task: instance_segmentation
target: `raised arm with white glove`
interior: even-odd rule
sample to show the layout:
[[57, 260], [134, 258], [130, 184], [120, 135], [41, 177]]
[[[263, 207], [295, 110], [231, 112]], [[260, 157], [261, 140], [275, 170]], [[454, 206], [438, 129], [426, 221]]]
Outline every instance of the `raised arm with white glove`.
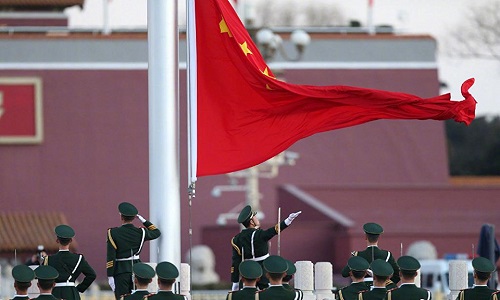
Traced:
[[284, 221], [287, 226], [289, 226], [296, 217], [300, 214], [301, 214], [301, 211], [297, 211], [299, 212], [292, 213], [284, 220], [286, 221]]

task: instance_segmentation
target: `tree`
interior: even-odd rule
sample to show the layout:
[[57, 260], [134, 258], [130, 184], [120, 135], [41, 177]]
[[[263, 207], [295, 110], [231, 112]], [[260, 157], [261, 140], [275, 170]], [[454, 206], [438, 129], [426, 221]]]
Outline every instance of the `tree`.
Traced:
[[477, 117], [468, 127], [463, 124], [455, 122], [452, 120], [446, 121], [446, 130], [448, 146], [450, 175], [454, 176], [475, 175], [483, 175], [496, 176], [500, 175], [500, 116], [496, 116], [492, 118], [486, 117]]
[[486, 2], [481, 5], [471, 6], [467, 14], [450, 34], [450, 41], [446, 43], [448, 45], [450, 54], [456, 56], [467, 58], [476, 58], [496, 60], [500, 60], [500, 0], [492, 0]]
[[346, 23], [341, 10], [335, 5], [331, 3], [322, 1], [306, 1], [300, 0], [290, 1], [292, 0], [280, 1], [259, 0], [255, 2], [255, 24], [258, 26], [338, 26]]

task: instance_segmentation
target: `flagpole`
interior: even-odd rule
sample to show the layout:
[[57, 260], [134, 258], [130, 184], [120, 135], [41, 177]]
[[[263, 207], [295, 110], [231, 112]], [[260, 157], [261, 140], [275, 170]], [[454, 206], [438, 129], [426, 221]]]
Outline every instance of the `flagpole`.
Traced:
[[112, 32], [111, 31], [109, 23], [109, 1], [111, 0], [102, 0], [103, 2], [103, 33], [104, 35], [108, 35]]
[[194, 184], [197, 179], [196, 175], [197, 171], [197, 80], [196, 41], [196, 32], [195, 9], [195, 0], [187, 0], [187, 28], [186, 32], [187, 36], [187, 49], [188, 53], [187, 58], [187, 69], [188, 81], [187, 85], [188, 89], [188, 149], [188, 171], [189, 189], [194, 195]]
[[179, 158], [178, 139], [178, 55], [177, 0], [148, 0], [148, 86], [149, 106], [148, 110], [149, 122], [149, 175], [150, 219], [161, 230], [162, 234], [159, 239], [153, 240], [150, 246], [150, 262], [170, 261], [180, 269], [181, 256], [180, 221]]
[[367, 21], [367, 25], [369, 34], [374, 35], [375, 33], [375, 28], [373, 22], [373, 1], [375, 0], [368, 0], [368, 4]]

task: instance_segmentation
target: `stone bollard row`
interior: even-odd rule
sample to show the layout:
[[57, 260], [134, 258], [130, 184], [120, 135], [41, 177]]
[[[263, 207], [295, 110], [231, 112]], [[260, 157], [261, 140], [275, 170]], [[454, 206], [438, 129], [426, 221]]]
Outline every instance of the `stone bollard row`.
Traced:
[[332, 292], [333, 282], [333, 267], [331, 263], [327, 262], [319, 262], [314, 265], [309, 261], [297, 261], [295, 264], [297, 270], [294, 279], [294, 287], [303, 290], [304, 300], [325, 300], [334, 299], [334, 296]]

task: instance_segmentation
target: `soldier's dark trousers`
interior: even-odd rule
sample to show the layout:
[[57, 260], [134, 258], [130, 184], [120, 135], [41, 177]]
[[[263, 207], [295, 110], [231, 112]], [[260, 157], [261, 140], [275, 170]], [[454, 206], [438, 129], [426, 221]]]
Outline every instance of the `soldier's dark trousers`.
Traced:
[[132, 290], [133, 286], [132, 279], [132, 273], [122, 273], [120, 274], [114, 275], [115, 287], [115, 297], [117, 300], [123, 295], [130, 294]]
[[69, 287], [57, 287], [52, 290], [52, 294], [57, 298], [59, 299], [72, 300], [81, 300], [80, 295], [76, 287], [71, 287], [67, 286]]

